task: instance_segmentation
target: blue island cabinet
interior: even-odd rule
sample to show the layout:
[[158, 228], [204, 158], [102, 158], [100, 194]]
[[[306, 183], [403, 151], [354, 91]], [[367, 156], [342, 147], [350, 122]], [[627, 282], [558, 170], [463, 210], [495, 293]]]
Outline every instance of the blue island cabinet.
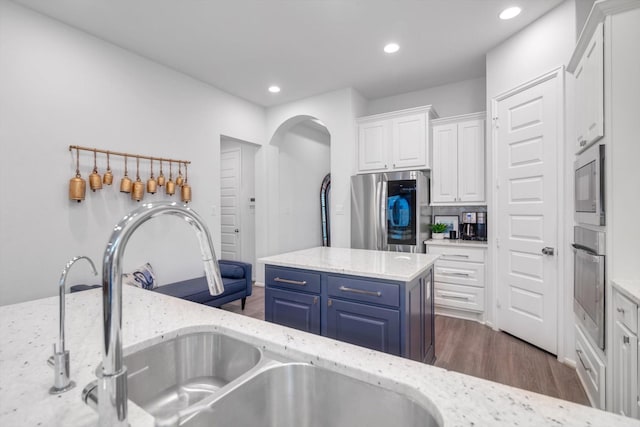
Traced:
[[432, 363], [435, 357], [434, 346], [433, 280], [431, 267], [418, 277], [409, 282], [405, 282], [266, 265], [265, 318], [268, 321], [373, 349], [427, 363]]

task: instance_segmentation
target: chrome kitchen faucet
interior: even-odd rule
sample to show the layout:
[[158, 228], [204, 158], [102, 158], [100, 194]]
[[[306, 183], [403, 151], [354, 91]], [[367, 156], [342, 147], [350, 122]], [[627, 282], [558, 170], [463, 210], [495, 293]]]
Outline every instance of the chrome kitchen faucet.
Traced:
[[63, 270], [59, 282], [59, 336], [57, 348], [54, 343], [54, 354], [47, 360], [48, 364], [54, 368], [54, 384], [49, 390], [49, 394], [57, 394], [62, 393], [71, 389], [75, 386], [74, 382], [70, 380], [70, 355], [69, 351], [65, 349], [65, 304], [66, 278], [69, 271], [76, 261], [81, 259], [85, 259], [89, 262], [95, 276], [99, 275], [92, 260], [86, 256], [76, 256], [68, 261]]
[[103, 317], [103, 355], [102, 366], [97, 369], [96, 373], [98, 380], [91, 383], [83, 390], [82, 397], [85, 403], [95, 408], [97, 402], [100, 426], [127, 426], [127, 369], [123, 364], [122, 325], [122, 256], [130, 237], [138, 227], [150, 219], [161, 215], [171, 215], [180, 217], [193, 227], [199, 242], [210, 294], [218, 295], [224, 292], [224, 288], [210, 233], [203, 220], [192, 210], [185, 205], [181, 205], [174, 202], [159, 202], [146, 204], [126, 215], [115, 227], [109, 240], [104, 254], [102, 275]]

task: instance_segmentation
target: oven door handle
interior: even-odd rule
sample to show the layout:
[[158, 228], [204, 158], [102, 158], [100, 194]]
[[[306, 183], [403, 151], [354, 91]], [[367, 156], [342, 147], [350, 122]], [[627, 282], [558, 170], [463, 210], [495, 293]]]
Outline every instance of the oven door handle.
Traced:
[[586, 252], [591, 255], [595, 256], [599, 256], [600, 254], [590, 248], [587, 247], [579, 244], [573, 243], [571, 245], [574, 249], [575, 250], [580, 250]]

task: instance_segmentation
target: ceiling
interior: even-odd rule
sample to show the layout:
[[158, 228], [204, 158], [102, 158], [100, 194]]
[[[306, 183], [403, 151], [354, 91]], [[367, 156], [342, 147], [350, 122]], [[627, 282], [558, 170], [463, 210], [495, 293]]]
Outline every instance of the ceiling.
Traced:
[[[263, 106], [271, 106], [346, 87], [353, 87], [369, 100], [484, 76], [486, 52], [564, 1], [562, 0], [83, 0], [14, 0], [21, 4], [230, 93]], [[500, 21], [497, 16], [501, 9], [516, 4], [524, 11], [511, 21]], [[392, 55], [383, 53], [382, 47], [391, 40], [400, 45], [400, 51]], [[281, 86], [281, 93], [271, 94], [266, 90], [272, 83]]]

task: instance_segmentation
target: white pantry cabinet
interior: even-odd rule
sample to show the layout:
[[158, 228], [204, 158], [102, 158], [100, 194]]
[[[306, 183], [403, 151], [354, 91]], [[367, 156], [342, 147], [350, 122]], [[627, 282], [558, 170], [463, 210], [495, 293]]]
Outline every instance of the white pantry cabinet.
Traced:
[[486, 113], [478, 113], [433, 120], [433, 160], [431, 180], [432, 195], [431, 200], [431, 205], [453, 204], [484, 203], [485, 199], [485, 121]]
[[404, 170], [429, 169], [429, 152], [430, 121], [438, 115], [430, 105], [411, 109], [358, 118], [357, 173], [363, 173]]
[[603, 23], [599, 23], [576, 68], [574, 74], [576, 81], [576, 116], [577, 128], [575, 146], [575, 152], [579, 153], [604, 136], [604, 48]]

